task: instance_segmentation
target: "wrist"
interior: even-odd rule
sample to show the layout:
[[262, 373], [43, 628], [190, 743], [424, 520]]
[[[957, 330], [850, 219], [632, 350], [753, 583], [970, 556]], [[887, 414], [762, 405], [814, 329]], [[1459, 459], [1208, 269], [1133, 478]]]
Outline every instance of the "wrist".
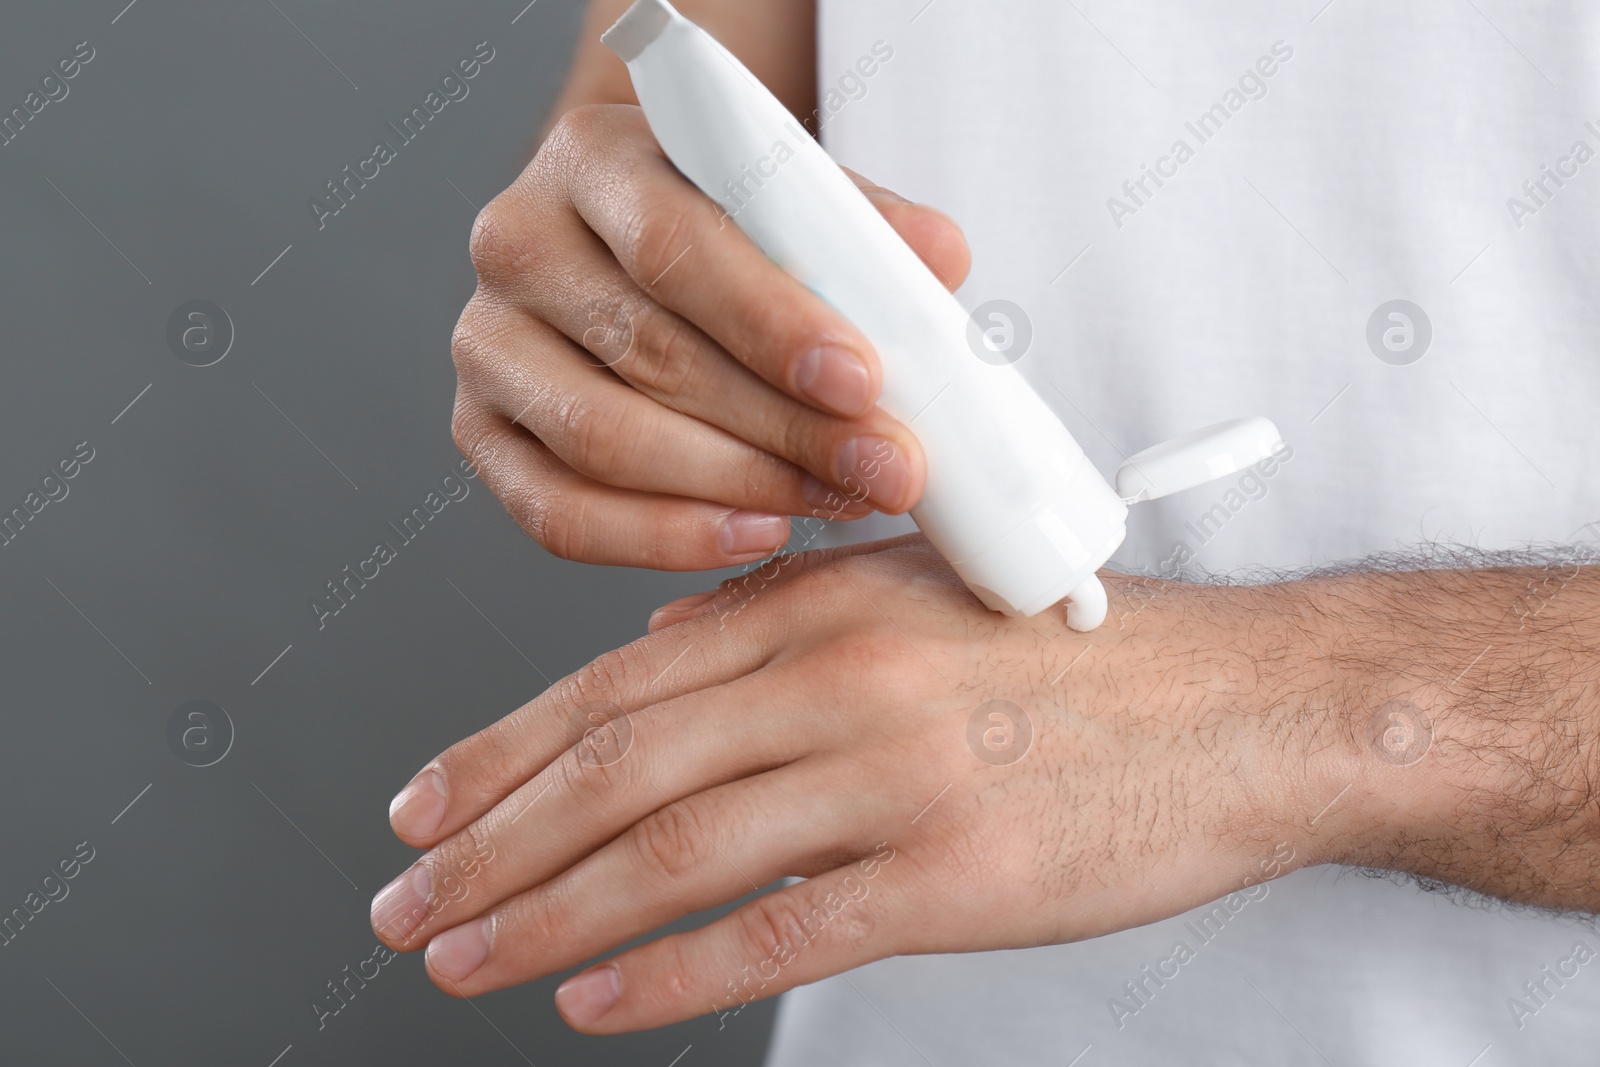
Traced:
[[1347, 724], [1350, 678], [1337, 652], [1341, 621], [1327, 595], [1312, 582], [1290, 582], [1254, 587], [1222, 587], [1206, 598], [1221, 646], [1234, 662], [1232, 690], [1217, 694], [1254, 725], [1248, 735], [1256, 740], [1253, 813], [1262, 833], [1292, 846], [1292, 861], [1282, 871], [1332, 862], [1346, 862], [1344, 825], [1338, 816], [1351, 799], [1353, 764], [1359, 763]]
[[1267, 589], [1280, 613], [1295, 623], [1294, 657], [1304, 682], [1300, 695], [1286, 700], [1285, 717], [1292, 722], [1293, 748], [1304, 761], [1303, 791], [1289, 817], [1304, 841], [1307, 862], [1388, 868], [1406, 838], [1424, 824], [1438, 824], [1443, 810], [1431, 760], [1436, 724], [1447, 717], [1442, 689], [1428, 685], [1417, 675], [1415, 654], [1425, 640], [1402, 614], [1382, 610], [1383, 601], [1365, 575], [1347, 575], [1278, 584]]
[[1337, 671], [1330, 687], [1328, 788], [1346, 792], [1312, 830], [1322, 860], [1396, 871], [1527, 901], [1562, 905], [1562, 889], [1540, 872], [1555, 868], [1542, 854], [1551, 822], [1571, 821], [1575, 834], [1594, 779], [1593, 738], [1549, 710], [1561, 697], [1558, 679], [1571, 679], [1576, 668], [1551, 650], [1562, 644], [1507, 611], [1528, 577], [1522, 572], [1416, 571], [1356, 574], [1304, 583], [1303, 594], [1317, 607], [1326, 659]]
[[1108, 623], [1094, 636], [1117, 650], [1105, 699], [1128, 705], [1129, 715], [1157, 705], [1197, 750], [1189, 791], [1200, 789], [1223, 803], [1222, 821], [1191, 828], [1207, 834], [1244, 869], [1261, 856], [1276, 856], [1273, 877], [1302, 866], [1341, 860], [1342, 835], [1330, 832], [1332, 815], [1347, 801], [1352, 761], [1342, 719], [1344, 681], [1331, 654], [1324, 607], [1301, 582], [1262, 586], [1215, 586], [1106, 575], [1112, 603]]

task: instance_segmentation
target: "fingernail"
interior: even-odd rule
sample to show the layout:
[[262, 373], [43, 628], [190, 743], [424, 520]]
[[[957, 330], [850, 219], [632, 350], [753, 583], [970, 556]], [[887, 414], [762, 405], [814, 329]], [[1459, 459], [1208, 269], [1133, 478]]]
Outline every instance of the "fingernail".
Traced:
[[430, 888], [431, 879], [426, 867], [416, 864], [389, 884], [374, 897], [371, 912], [371, 922], [374, 930], [388, 939], [397, 941], [407, 939], [428, 915], [426, 906]]
[[797, 391], [822, 407], [845, 416], [862, 414], [871, 402], [870, 377], [866, 366], [856, 354], [842, 347], [827, 345], [807, 351], [796, 363], [795, 384]]
[[813, 516], [826, 518], [843, 517], [853, 517], [867, 513], [873, 510], [870, 505], [861, 500], [853, 500], [838, 489], [808, 474], [802, 483], [802, 494], [805, 500], [814, 507]]
[[720, 548], [728, 556], [743, 556], [774, 551], [786, 541], [789, 534], [789, 521], [787, 517], [746, 511], [734, 511], [725, 520], [719, 536]]
[[693, 610], [706, 604], [717, 595], [717, 590], [693, 594], [673, 601], [659, 608], [650, 616], [648, 627], [652, 632], [657, 628], [681, 620], [691, 614]]
[[850, 440], [841, 448], [836, 460], [836, 478], [848, 497], [859, 500], [863, 494], [881, 509], [888, 511], [900, 511], [907, 507], [912, 475], [905, 457], [891, 441], [874, 435], [864, 435]]
[[434, 937], [426, 949], [426, 960], [428, 967], [441, 976], [453, 982], [464, 980], [481, 966], [490, 949], [490, 919], [485, 917], [458, 926]]
[[568, 1023], [580, 1026], [592, 1023], [605, 1014], [617, 1001], [620, 985], [620, 977], [615, 967], [608, 966], [574, 976], [558, 987], [555, 996], [556, 1006]]
[[443, 777], [436, 769], [429, 768], [418, 774], [390, 803], [389, 814], [392, 829], [402, 838], [421, 839], [429, 837], [437, 830], [445, 815], [447, 800]]

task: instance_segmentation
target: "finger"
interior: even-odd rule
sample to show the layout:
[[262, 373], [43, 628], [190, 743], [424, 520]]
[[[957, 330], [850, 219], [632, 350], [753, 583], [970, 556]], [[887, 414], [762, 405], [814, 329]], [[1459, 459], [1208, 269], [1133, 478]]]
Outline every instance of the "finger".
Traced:
[[971, 266], [970, 249], [960, 228], [949, 216], [930, 206], [911, 201], [847, 168], [842, 168], [891, 225], [949, 290], [954, 291], [965, 281]]
[[771, 261], [653, 146], [628, 156], [637, 177], [622, 189], [597, 189], [579, 167], [568, 190], [574, 207], [639, 286], [661, 304], [702, 328], [721, 346], [762, 378], [795, 398], [840, 416], [863, 416], [871, 410], [881, 389], [881, 372], [871, 343], [842, 315]]
[[643, 290], [690, 321], [706, 326], [720, 344], [770, 383], [794, 397], [841, 415], [864, 415], [874, 405], [882, 381], [870, 342], [845, 318], [763, 256], [663, 155], [638, 108], [625, 106], [578, 107], [562, 117], [521, 179], [481, 214], [474, 239], [480, 274], [493, 284], [527, 266], [547, 231], [533, 215], [549, 211], [551, 200], [568, 202], [615, 253], [618, 262]]
[[[476, 299], [462, 320], [470, 328], [498, 304], [515, 306], [531, 319], [549, 323], [618, 376], [677, 413], [719, 426], [738, 438], [802, 467], [820, 481], [840, 488], [853, 473], [859, 481], [860, 456], [888, 441], [893, 459], [865, 485], [872, 503], [890, 513], [905, 511], [920, 497], [925, 465], [915, 435], [876, 407], [845, 420], [787, 396], [735, 358], [692, 319], [658, 303], [645, 287], [625, 273], [613, 253], [570, 204], [536, 218], [541, 225], [570, 234], [551, 254], [517, 261], [516, 270], [493, 270], [480, 254], [480, 271], [491, 276], [493, 297]], [[570, 411], [547, 398], [563, 397], [522, 368], [523, 359], [514, 358], [506, 372], [533, 379], [507, 391], [508, 417], [516, 417], [530, 402], [564, 420]], [[478, 362], [500, 365], [509, 362], [500, 348], [472, 335], [493, 335], [493, 323], [481, 328], [457, 329], [456, 341], [458, 366], [472, 358], [469, 344], [483, 353]], [[785, 289], [797, 285], [763, 258], [764, 271]], [[710, 212], [699, 193], [674, 175], [683, 196]], [[785, 511], [799, 514], [817, 501], [800, 494]], [[713, 277], [699, 284], [749, 287], [748, 278], [726, 280]], [[507, 212], [505, 226], [527, 227], [535, 221]], [[747, 298], [764, 302], [782, 296], [751, 294]], [[729, 227], [744, 252], [754, 249]], [[614, 424], [602, 414], [600, 421], [609, 429]], [[817, 299], [801, 287], [805, 300]], [[770, 340], [762, 351], [776, 351]]]
[[719, 634], [717, 620], [709, 619], [664, 634], [647, 636], [604, 655], [555, 683], [537, 698], [434, 758], [397, 796], [391, 807], [391, 824], [399, 838], [417, 847], [430, 847], [485, 815], [586, 736], [594, 745], [621, 738], [613, 721], [652, 705], [719, 687], [759, 671], [774, 649], [770, 631], [756, 621]]
[[444, 989], [466, 997], [529, 980], [569, 967], [677, 918], [743, 896], [786, 874], [817, 874], [874, 851], [873, 822], [837, 772], [823, 781], [814, 770], [791, 767], [724, 785], [660, 807], [614, 841], [556, 877], [450, 929], [434, 934], [427, 951], [429, 975]]
[[648, 567], [663, 570], [706, 570], [760, 559], [784, 545], [789, 535], [789, 520], [783, 516], [755, 512], [689, 498], [614, 488], [578, 474], [525, 430], [479, 410], [464, 411], [459, 399], [454, 430], [457, 444], [478, 469], [485, 483], [519, 525], [549, 551], [562, 558], [607, 565]]
[[[727, 431], [660, 404], [589, 361], [580, 349], [545, 323], [478, 298], [463, 316], [452, 340], [465, 410], [496, 414], [525, 426], [569, 468], [594, 481], [623, 489], [678, 495], [777, 516], [805, 511], [808, 493], [818, 495], [805, 471]], [[738, 367], [754, 387], [776, 400], [783, 399]], [[869, 510], [865, 504], [855, 504], [856, 514]]]
[[[865, 403], [823, 403], [779, 382], [763, 381], [749, 354], [771, 361], [798, 343], [779, 335], [759, 336], [769, 323], [746, 323], [744, 362], [729, 354], [718, 328], [748, 306], [764, 317], [821, 317], [823, 323], [847, 323], [832, 308], [769, 261], [673, 169], [642, 125], [618, 134], [619, 144], [597, 144], [569, 166], [532, 166], [525, 177], [482, 212], [474, 231], [474, 260], [486, 291], [547, 322], [647, 395], [797, 464], [828, 485], [843, 486], [846, 477], [865, 482], [871, 504], [896, 515], [915, 505], [926, 477], [921, 450], [911, 431], [873, 406], [877, 385]], [[646, 278], [629, 276], [620, 261], [636, 231], [675, 211], [711, 236], [682, 273], [694, 279], [690, 290], [716, 290], [697, 307], [676, 307]], [[890, 458], [868, 481], [861, 477], [862, 455], [881, 452], [886, 441]], [[708, 276], [699, 267], [700, 258], [720, 258], [730, 247], [744, 266], [722, 263]], [[833, 352], [825, 324], [807, 352]], [[610, 223], [610, 231], [597, 235], [585, 209]], [[828, 390], [835, 373], [817, 371]]]
[[556, 992], [556, 1004], [569, 1026], [587, 1033], [615, 1033], [655, 1027], [762, 999], [896, 953], [899, 949], [902, 905], [894, 883], [893, 848], [886, 843], [879, 852], [855, 863], [761, 897], [703, 928], [658, 939], [568, 979]]
[[[844, 558], [879, 552], [897, 543], [913, 540], [917, 535], [912, 534], [890, 539], [864, 542], [777, 556], [763, 564], [754, 574], [764, 588], [771, 588]], [[651, 613], [646, 632], [654, 633], [664, 628], [704, 616], [727, 611], [731, 603], [740, 602], [745, 577], [724, 580], [716, 589], [690, 594], [667, 603]]]
[[[402, 951], [420, 946], [429, 937], [560, 873], [655, 811], [708, 789], [783, 765], [810, 752], [808, 721], [797, 708], [765, 707], [760, 717], [748, 711], [772, 691], [772, 681], [758, 674], [734, 683], [690, 694], [609, 721], [601, 733], [568, 748], [488, 812], [442, 842], [376, 896], [372, 912], [373, 927], [385, 943]], [[484, 861], [468, 892], [454, 893], [451, 876], [476, 858]]]
[[670, 602], [655, 610], [648, 619], [647, 632], [653, 634], [661, 629], [699, 616], [709, 609], [710, 602], [717, 596], [717, 590], [709, 590], [688, 595]]

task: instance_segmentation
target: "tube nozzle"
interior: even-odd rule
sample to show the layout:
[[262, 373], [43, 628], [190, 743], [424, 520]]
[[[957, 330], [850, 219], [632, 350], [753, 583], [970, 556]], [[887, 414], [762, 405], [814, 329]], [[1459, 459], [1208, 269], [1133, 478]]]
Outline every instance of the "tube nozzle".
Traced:
[[1108, 608], [1107, 593], [1096, 575], [1091, 575], [1069, 593], [1065, 619], [1071, 629], [1082, 632], [1092, 631], [1102, 624], [1105, 619]]
[[601, 41], [610, 48], [625, 62], [632, 62], [648, 45], [654, 41], [678, 13], [665, 0], [638, 0], [601, 36]]

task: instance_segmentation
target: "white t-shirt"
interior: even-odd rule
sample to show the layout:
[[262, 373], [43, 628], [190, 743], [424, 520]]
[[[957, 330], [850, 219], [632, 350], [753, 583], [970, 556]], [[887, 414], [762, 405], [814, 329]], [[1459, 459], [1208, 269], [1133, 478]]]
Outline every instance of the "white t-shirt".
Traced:
[[[997, 298], [1020, 305], [1032, 325], [1032, 344], [1017, 363], [1107, 475], [1132, 452], [1189, 429], [1249, 413], [1272, 417], [1295, 451], [1270, 479], [1230, 479], [1134, 509], [1117, 567], [1157, 572], [1193, 556], [1189, 571], [1300, 567], [1440, 542], [1500, 548], [1595, 538], [1600, 452], [1600, 6], [1568, 0], [1307, 1], [1227, 0], [821, 0], [820, 55], [824, 141], [839, 160], [883, 184], [947, 211], [966, 228], [975, 268], [959, 296], [970, 309]], [[1399, 1064], [1449, 1067], [1594, 1063], [1600, 1030], [1600, 962], [1575, 962], [1600, 950], [1600, 934], [1569, 919], [1460, 905], [1411, 886], [1323, 866], [1280, 879], [1203, 944], [1190, 931], [1191, 915], [1083, 943], [1019, 951], [891, 959], [788, 994], [781, 1007], [770, 1067], [852, 1064]], [[1182, 940], [1195, 955], [1140, 1004], [1123, 989]]]

